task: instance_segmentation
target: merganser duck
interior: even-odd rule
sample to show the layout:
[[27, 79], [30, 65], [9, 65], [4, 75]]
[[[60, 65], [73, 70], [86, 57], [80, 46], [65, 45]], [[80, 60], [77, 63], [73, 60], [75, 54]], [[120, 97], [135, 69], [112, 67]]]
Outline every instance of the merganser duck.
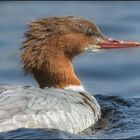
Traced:
[[97, 122], [101, 115], [100, 107], [94, 96], [86, 92], [84, 88], [79, 79], [75, 73], [72, 63], [73, 58], [78, 55], [84, 52], [93, 52], [102, 49], [118, 48], [135, 47], [140, 46], [140, 42], [126, 41], [122, 41], [108, 38], [102, 34], [96, 24], [86, 19], [79, 18], [77, 17], [68, 16], [64, 17], [52, 17], [41, 19], [35, 21], [30, 23], [29, 27], [29, 31], [25, 32], [26, 39], [23, 43], [22, 50], [22, 58], [23, 68], [26, 74], [31, 74], [35, 78], [38, 83], [40, 88], [3, 86], [0, 86], [0, 131], [6, 131], [15, 129], [23, 127], [26, 128], [52, 128], [62, 130], [73, 133], [78, 133], [89, 127]]

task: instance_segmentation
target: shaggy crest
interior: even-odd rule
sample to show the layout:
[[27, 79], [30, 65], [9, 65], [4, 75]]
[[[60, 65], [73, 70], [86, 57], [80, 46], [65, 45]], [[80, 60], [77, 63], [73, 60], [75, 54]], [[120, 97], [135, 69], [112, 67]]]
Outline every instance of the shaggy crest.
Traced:
[[[36, 80], [37, 80], [41, 87], [42, 87], [46, 86], [51, 87], [53, 83], [54, 88], [55, 87], [64, 87], [64, 82], [67, 86], [70, 85], [80, 85], [80, 81], [75, 74], [73, 68], [71, 61], [72, 61], [73, 57], [84, 51], [89, 46], [87, 45], [91, 44], [94, 40], [95, 39], [90, 37], [90, 31], [87, 35], [87, 29], [94, 30], [94, 34], [99, 33], [99, 29], [93, 24], [89, 21], [87, 20], [68, 16], [70, 17], [53, 17], [41, 19], [39, 19], [29, 24], [29, 29], [25, 34], [26, 39], [23, 43], [22, 50], [22, 58], [23, 68], [26, 74], [32, 74]], [[50, 80], [52, 81], [50, 84]]]

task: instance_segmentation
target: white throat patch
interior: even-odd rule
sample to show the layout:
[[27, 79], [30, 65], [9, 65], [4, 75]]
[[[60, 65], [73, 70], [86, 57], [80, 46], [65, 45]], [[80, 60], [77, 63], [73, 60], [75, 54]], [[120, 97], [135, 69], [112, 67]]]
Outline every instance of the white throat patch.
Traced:
[[77, 86], [79, 85], [70, 85], [66, 87], [63, 89], [67, 89], [80, 92], [86, 92], [83, 86], [81, 85]]
[[91, 53], [94, 52], [99, 51], [100, 46], [98, 45], [89, 45], [88, 48], [85, 48], [85, 52], [87, 53]]

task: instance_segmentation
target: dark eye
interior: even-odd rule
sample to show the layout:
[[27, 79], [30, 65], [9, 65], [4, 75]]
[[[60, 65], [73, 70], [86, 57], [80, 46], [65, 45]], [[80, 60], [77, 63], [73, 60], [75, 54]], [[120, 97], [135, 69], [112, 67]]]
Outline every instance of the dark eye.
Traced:
[[94, 31], [90, 29], [86, 29], [86, 35], [89, 36], [89, 37], [94, 35]]

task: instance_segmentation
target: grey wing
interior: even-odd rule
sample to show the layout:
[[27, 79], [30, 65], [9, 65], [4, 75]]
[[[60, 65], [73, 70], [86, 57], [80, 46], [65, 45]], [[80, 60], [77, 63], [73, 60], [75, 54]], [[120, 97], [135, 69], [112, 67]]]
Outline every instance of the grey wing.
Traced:
[[[93, 104], [93, 100], [87, 98], [91, 98], [90, 96], [86, 97], [85, 95], [81, 93], [77, 93], [73, 91], [56, 89], [50, 89], [44, 90], [37, 88], [27, 88], [27, 89], [20, 87], [5, 86], [1, 86], [0, 89], [0, 127], [1, 131], [13, 130], [14, 129], [23, 127], [28, 128], [53, 128], [62, 130], [74, 133], [77, 133], [85, 129], [94, 123], [99, 116], [98, 112], [96, 117], [96, 112], [93, 110], [99, 110], [99, 108], [96, 108]], [[96, 106], [96, 102], [94, 102], [95, 104]]]

